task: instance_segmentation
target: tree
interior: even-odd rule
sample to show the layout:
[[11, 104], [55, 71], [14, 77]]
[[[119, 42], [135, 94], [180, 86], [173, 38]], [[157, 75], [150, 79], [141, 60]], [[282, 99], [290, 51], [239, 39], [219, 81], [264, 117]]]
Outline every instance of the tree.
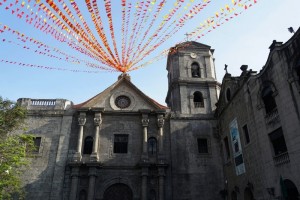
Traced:
[[5, 199], [12, 199], [14, 196], [14, 199], [22, 199], [24, 196], [24, 192], [22, 188], [21, 174], [26, 168], [29, 164], [30, 157], [31, 153], [34, 149], [33, 137], [31, 135], [21, 134], [12, 134], [12, 132], [21, 128], [24, 122], [26, 115], [26, 110], [20, 106], [9, 100], [4, 100], [0, 96], [0, 200]]

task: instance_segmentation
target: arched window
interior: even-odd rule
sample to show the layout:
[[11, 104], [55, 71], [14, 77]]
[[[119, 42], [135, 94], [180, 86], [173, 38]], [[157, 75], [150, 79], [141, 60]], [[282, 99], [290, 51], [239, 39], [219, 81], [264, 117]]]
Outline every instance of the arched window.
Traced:
[[195, 108], [204, 107], [204, 101], [202, 93], [198, 91], [197, 91], [195, 92], [194, 92], [193, 96], [194, 106]]
[[295, 64], [294, 71], [295, 77], [299, 85], [300, 85], [300, 61], [299, 59], [296, 65]]
[[200, 77], [201, 73], [200, 75], [200, 68], [198, 63], [193, 63], [191, 66], [191, 71], [192, 77], [197, 77], [195, 78]]
[[275, 110], [277, 106], [275, 101], [274, 96], [273, 98], [274, 93], [270, 85], [266, 86], [262, 91], [262, 97], [261, 95], [265, 108], [267, 114], [270, 113]]
[[87, 136], [84, 141], [84, 147], [83, 154], [90, 154], [92, 153], [93, 145], [93, 137], [89, 136]]
[[157, 142], [156, 138], [152, 137], [151, 136], [148, 140], [148, 153], [151, 157], [152, 156], [156, 155], [157, 149]]
[[230, 88], [227, 88], [226, 93], [226, 97], [227, 101], [230, 101], [231, 99], [231, 93]]

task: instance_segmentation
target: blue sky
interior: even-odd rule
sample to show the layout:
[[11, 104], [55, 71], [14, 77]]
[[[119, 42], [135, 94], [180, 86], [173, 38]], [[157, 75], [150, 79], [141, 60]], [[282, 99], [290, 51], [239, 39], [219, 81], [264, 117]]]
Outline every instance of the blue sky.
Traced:
[[[293, 35], [286, 28], [293, 27], [295, 31], [299, 28], [299, 16], [300, 0], [258, 0], [257, 4], [242, 14], [241, 16], [237, 17], [211, 32], [197, 41], [211, 46], [215, 51], [214, 55], [218, 81], [221, 82], [224, 74], [224, 64], [228, 64], [228, 71], [233, 75], [240, 75], [240, 65], [247, 64], [251, 69], [259, 71], [265, 63], [269, 52], [268, 48], [274, 40], [285, 42]], [[17, 65], [5, 64], [0, 62], [0, 95], [5, 98], [16, 100], [19, 98], [41, 98], [45, 99], [60, 98], [71, 100], [76, 104], [80, 103], [96, 95], [115, 82], [120, 73], [114, 73], [102, 72], [96, 74], [49, 70], [26, 67], [21, 67]], [[167, 93], [167, 82], [166, 57], [144, 68], [130, 72], [132, 82], [147, 95], [163, 104]], [[25, 63], [38, 64], [46, 66], [59, 67], [70, 69], [89, 70], [93, 70], [83, 66], [76, 66], [49, 58], [50, 57], [42, 56], [3, 41], [0, 45], [0, 59], [6, 59], [16, 61], [22, 60]], [[81, 57], [80, 55], [52, 38], [38, 31], [9, 13], [2, 7], [0, 7], [0, 23], [8, 25], [35, 38], [42, 40], [43, 42], [59, 48], [73, 55]], [[213, 15], [220, 7], [226, 4], [230, 4], [232, 0], [215, 0], [201, 13], [188, 24], [176, 35], [169, 40], [150, 56], [157, 56], [161, 50], [169, 48], [185, 38], [184, 33], [188, 32], [194, 29], [194, 25], [203, 21], [209, 16]], [[9, 40], [14, 40], [8, 35], [0, 34], [0, 42], [4, 39]], [[118, 12], [114, 16], [118, 17]]]

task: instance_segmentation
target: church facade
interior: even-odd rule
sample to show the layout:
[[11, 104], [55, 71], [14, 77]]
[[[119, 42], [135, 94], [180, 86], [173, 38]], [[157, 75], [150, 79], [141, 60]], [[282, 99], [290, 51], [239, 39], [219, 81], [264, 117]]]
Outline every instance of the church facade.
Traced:
[[114, 200], [136, 200], [205, 199], [210, 200], [221, 199], [218, 192], [223, 189], [223, 173], [217, 133], [217, 122], [214, 116], [214, 112], [220, 86], [216, 81], [213, 51], [209, 46], [193, 42], [188, 42], [174, 47], [170, 53], [167, 66], [169, 81], [169, 90], [166, 100], [169, 107], [162, 106], [147, 96], [134, 85], [127, 74], [120, 75], [118, 81], [102, 92], [83, 103], [74, 106], [70, 101], [59, 99], [50, 100], [36, 99], [19, 99], [19, 103], [28, 109], [28, 132], [36, 136], [35, 142], [39, 148], [33, 161], [31, 173], [25, 174], [27, 195], [27, 199]]
[[[299, 167], [299, 106], [299, 42], [299, 31], [285, 44], [274, 43], [266, 66], [258, 75], [243, 65], [241, 77], [233, 77], [227, 72], [221, 84], [217, 83], [213, 55], [214, 50], [209, 46], [194, 42], [181, 43], [170, 49], [167, 62], [168, 80], [167, 107], [159, 104], [139, 90], [131, 81], [129, 75], [121, 74], [115, 83], [97, 95], [78, 105], [74, 105], [71, 101], [63, 99], [36, 99], [22, 98], [17, 101], [28, 110], [27, 124], [28, 132], [35, 136], [35, 143], [38, 148], [33, 154], [31, 169], [23, 175], [27, 199], [110, 200], [170, 200], [273, 199], [281, 197], [279, 182], [286, 187], [286, 198], [294, 200], [300, 186]], [[273, 113], [273, 107], [264, 104], [264, 98], [270, 98], [270, 90], [276, 102], [277, 114]], [[281, 103], [277, 98], [283, 95], [289, 103]], [[265, 82], [271, 84], [269, 90], [261, 89]], [[248, 128], [248, 136], [242, 134], [246, 127]], [[284, 71], [285, 76], [278, 76], [279, 72]], [[295, 185], [292, 190], [288, 181]], [[259, 103], [256, 98], [264, 97]], [[282, 58], [289, 52], [290, 57]], [[268, 109], [272, 114], [263, 113]], [[281, 143], [284, 136], [285, 146]]]

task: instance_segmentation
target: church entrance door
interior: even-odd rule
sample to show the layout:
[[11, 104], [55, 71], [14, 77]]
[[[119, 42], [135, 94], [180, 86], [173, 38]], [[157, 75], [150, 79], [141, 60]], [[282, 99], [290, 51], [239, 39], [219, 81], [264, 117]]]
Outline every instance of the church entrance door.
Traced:
[[104, 200], [133, 200], [133, 194], [131, 190], [127, 185], [119, 183], [115, 184], [114, 184], [108, 188], [106, 190], [104, 193]]
[[286, 200], [298, 200], [299, 198], [299, 194], [297, 188], [293, 182], [288, 179], [285, 179], [284, 182], [287, 192], [287, 196]]
[[251, 190], [249, 190], [251, 189], [247, 187], [244, 192], [244, 200], [254, 200], [253, 194]]

